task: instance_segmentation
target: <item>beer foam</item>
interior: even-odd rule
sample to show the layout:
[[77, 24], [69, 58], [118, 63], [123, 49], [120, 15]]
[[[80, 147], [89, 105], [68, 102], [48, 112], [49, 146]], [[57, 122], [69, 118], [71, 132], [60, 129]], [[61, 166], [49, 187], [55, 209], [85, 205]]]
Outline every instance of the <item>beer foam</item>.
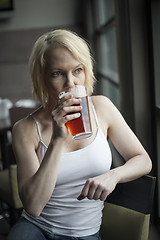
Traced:
[[59, 93], [59, 99], [61, 99], [65, 96], [69, 95], [73, 95], [73, 97], [83, 97], [87, 96], [86, 90], [85, 86], [81, 85], [76, 85], [73, 89], [72, 91], [67, 92], [63, 91]]

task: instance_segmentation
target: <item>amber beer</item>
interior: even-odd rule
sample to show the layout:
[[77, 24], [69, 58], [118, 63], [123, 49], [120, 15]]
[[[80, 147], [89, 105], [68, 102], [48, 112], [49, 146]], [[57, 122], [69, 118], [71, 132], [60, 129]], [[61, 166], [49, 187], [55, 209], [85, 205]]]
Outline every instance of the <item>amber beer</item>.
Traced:
[[74, 97], [81, 98], [82, 101], [81, 101], [80, 105], [82, 106], [82, 110], [80, 111], [80, 115], [81, 114], [79, 118], [68, 121], [65, 125], [70, 131], [70, 132], [75, 140], [86, 138], [91, 136], [92, 134], [91, 124], [89, 110], [88, 98], [86, 92], [86, 90], [84, 86], [76, 85], [78, 86], [75, 86], [74, 90], [70, 91], [66, 93], [60, 94], [61, 96], [60, 98], [67, 94], [72, 94]]

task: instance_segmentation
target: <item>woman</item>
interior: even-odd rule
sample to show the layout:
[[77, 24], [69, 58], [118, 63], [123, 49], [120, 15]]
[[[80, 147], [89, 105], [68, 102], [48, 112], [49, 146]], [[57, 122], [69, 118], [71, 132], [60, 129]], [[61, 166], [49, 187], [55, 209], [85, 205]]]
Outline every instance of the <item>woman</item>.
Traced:
[[[93, 72], [93, 64], [88, 45], [84, 40], [71, 31], [63, 30], [56, 30], [45, 34], [38, 39], [34, 46], [30, 59], [30, 68], [33, 84], [33, 89], [36, 96], [43, 105], [29, 116], [15, 124], [13, 131], [13, 146], [17, 161], [18, 183], [19, 192], [24, 208], [22, 217], [15, 225], [12, 229], [9, 235], [9, 240], [56, 239], [74, 239], [89, 240], [100, 239], [99, 232], [102, 214], [103, 202], [114, 189], [117, 183], [130, 181], [150, 172], [151, 168], [151, 160], [146, 152], [119, 112], [109, 99], [103, 96], [91, 96], [95, 80]], [[67, 131], [65, 123], [80, 116], [80, 99], [76, 99], [71, 95], [66, 96], [59, 100], [58, 95], [63, 89], [71, 87], [76, 85], [85, 85], [90, 96], [89, 105], [93, 133], [91, 137], [82, 140], [73, 140], [71, 136]], [[118, 167], [114, 169], [110, 169], [111, 163], [111, 154], [107, 139], [109, 138], [126, 162], [123, 166]]]

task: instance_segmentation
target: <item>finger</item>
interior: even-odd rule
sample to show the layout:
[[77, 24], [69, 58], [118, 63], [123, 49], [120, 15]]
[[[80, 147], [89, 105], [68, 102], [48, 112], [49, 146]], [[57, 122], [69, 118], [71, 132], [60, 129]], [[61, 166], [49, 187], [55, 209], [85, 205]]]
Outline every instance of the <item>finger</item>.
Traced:
[[98, 187], [95, 192], [93, 198], [95, 200], [101, 199], [100, 198], [103, 192], [101, 186], [98, 186]]
[[97, 186], [97, 184], [93, 181], [90, 185], [87, 196], [88, 199], [92, 200], [93, 199], [96, 192]]
[[79, 105], [80, 104], [82, 100], [79, 98], [75, 98], [72, 96], [68, 96], [66, 97], [65, 97], [60, 100], [59, 101], [59, 105], [66, 106], [75, 105]]
[[67, 96], [61, 99], [59, 99], [56, 105], [52, 111], [52, 113], [56, 112], [57, 114], [63, 107], [68, 106], [75, 105], [79, 105], [81, 101], [81, 99], [75, 98], [72, 97], [74, 96], [69, 96], [71, 95]]
[[77, 200], [83, 200], [85, 198], [81, 193], [77, 198]]
[[53, 110], [52, 113], [53, 115], [57, 115], [61, 117], [65, 116], [70, 113], [76, 112], [80, 112], [82, 110], [82, 106], [78, 105], [72, 105], [66, 106], [60, 105], [57, 109]]
[[80, 106], [71, 106], [69, 107], [63, 107], [60, 111], [58, 108], [52, 111], [52, 115], [54, 120], [57, 122], [59, 122], [59, 125], [64, 124], [69, 121], [80, 117], [80, 112], [82, 109], [82, 107]]
[[69, 121], [80, 117], [81, 114], [80, 113], [76, 113], [72, 115], [67, 115], [63, 117], [59, 118], [57, 117], [58, 118], [54, 117], [53, 118], [54, 122], [56, 122], [56, 124], [60, 127], [66, 126], [64, 125]]
[[61, 113], [66, 114], [64, 115], [76, 112], [80, 112], [82, 110], [82, 106], [78, 105], [79, 106], [75, 105], [77, 106], [72, 106], [64, 107], [61, 109], [60, 114], [61, 116]]
[[105, 191], [104, 190], [101, 194], [100, 198], [98, 198], [102, 201], [105, 201], [107, 197], [109, 194], [109, 192]]
[[63, 117], [64, 123], [65, 123], [72, 120], [79, 118], [81, 115], [80, 113], [73, 113], [75, 114], [70, 114], [66, 115]]
[[88, 179], [85, 184], [82, 190], [80, 195], [76, 198], [79, 200], [80, 200], [84, 199], [87, 195], [88, 193], [91, 180], [89, 179]]

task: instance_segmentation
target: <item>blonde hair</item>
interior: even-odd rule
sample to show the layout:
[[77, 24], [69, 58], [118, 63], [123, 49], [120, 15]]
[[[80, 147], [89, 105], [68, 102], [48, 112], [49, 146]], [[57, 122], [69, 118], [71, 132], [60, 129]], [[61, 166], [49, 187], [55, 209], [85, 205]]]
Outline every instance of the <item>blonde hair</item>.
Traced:
[[87, 89], [88, 95], [92, 95], [95, 81], [96, 80], [93, 71], [93, 61], [88, 43], [82, 38], [73, 32], [68, 30], [59, 29], [47, 33], [43, 35], [35, 42], [29, 61], [30, 71], [32, 79], [33, 89], [33, 93], [42, 104], [44, 108], [48, 100], [48, 95], [47, 88], [45, 82], [45, 71], [46, 67], [45, 60], [45, 54], [49, 48], [55, 48], [61, 46], [65, 47], [72, 53], [76, 60], [80, 62], [84, 66], [85, 72], [85, 85]]

